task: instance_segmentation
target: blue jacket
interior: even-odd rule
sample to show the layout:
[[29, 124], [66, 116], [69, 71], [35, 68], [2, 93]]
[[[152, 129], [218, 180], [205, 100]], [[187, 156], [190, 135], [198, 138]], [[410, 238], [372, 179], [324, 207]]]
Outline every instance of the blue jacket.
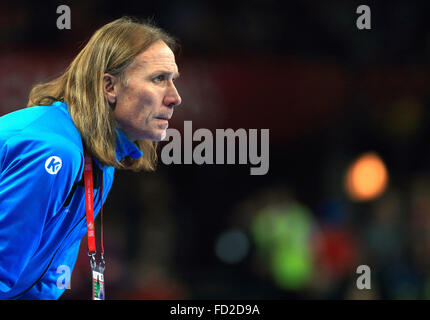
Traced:
[[[58, 299], [64, 291], [65, 268], [69, 268], [71, 274], [77, 258], [81, 240], [86, 234], [86, 221], [84, 187], [78, 184], [82, 177], [84, 164], [83, 149], [81, 137], [67, 109], [67, 104], [58, 101], [49, 106], [37, 106], [16, 111], [0, 117], [0, 299]], [[125, 156], [137, 158], [143, 155], [135, 144], [128, 139], [123, 132], [117, 129], [117, 141], [116, 152], [118, 161]], [[103, 174], [103, 200], [104, 202], [113, 182], [114, 167], [102, 166], [94, 160]], [[100, 188], [94, 188], [94, 206], [96, 216], [100, 209]]]

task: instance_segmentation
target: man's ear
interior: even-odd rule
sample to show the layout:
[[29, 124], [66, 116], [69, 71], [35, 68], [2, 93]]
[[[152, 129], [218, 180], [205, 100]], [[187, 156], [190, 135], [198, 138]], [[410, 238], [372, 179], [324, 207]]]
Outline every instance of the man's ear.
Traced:
[[115, 104], [117, 100], [117, 94], [119, 87], [119, 81], [118, 77], [112, 75], [107, 73], [105, 73], [103, 77], [103, 88], [105, 95], [108, 100], [110, 104], [115, 105]]

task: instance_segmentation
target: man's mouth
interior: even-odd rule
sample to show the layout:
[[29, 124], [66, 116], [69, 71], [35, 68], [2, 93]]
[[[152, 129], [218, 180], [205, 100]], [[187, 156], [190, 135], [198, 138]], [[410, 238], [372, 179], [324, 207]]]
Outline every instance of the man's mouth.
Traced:
[[156, 119], [169, 121], [171, 118], [171, 116], [166, 116], [168, 115], [165, 116], [161, 115], [163, 116], [159, 116], [155, 117]]

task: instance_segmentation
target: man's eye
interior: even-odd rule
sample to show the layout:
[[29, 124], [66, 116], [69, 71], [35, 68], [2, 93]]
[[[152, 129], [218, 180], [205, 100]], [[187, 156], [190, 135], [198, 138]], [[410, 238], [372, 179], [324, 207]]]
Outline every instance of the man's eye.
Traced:
[[165, 80], [166, 79], [165, 75], [160, 75], [154, 78], [155, 83], [156, 82], [161, 82]]

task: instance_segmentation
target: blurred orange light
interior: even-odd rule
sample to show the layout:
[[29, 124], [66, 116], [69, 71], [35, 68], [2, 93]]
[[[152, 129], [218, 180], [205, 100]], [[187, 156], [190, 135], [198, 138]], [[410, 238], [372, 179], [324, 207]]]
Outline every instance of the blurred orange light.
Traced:
[[381, 158], [375, 152], [369, 152], [360, 156], [348, 169], [346, 176], [346, 190], [351, 198], [356, 201], [365, 201], [374, 199], [381, 195], [386, 189], [388, 182], [388, 173], [385, 165]]

